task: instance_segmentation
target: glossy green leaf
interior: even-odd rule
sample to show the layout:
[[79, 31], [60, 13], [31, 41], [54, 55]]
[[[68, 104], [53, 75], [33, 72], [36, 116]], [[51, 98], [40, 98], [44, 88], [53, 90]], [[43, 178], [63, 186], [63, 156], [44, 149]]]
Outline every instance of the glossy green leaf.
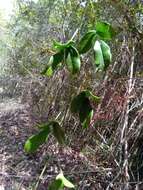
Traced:
[[59, 180], [60, 179], [63, 183], [65, 187], [70, 188], [74, 188], [74, 186], [70, 181], [65, 178], [62, 172], [60, 172], [60, 173], [56, 178], [56, 180]]
[[115, 30], [109, 23], [105, 22], [97, 22], [96, 25], [96, 30], [97, 34], [101, 37], [100, 38], [107, 40], [111, 40], [116, 34], [116, 31]]
[[78, 45], [78, 50], [80, 54], [86, 53], [88, 50], [89, 52], [89, 50], [92, 46], [93, 40], [96, 36], [96, 31], [94, 30], [90, 30], [92, 31], [87, 32], [81, 39]]
[[71, 40], [66, 43], [61, 43], [54, 40], [53, 45], [56, 50], [60, 50], [60, 51], [65, 49], [66, 48], [70, 47], [70, 46], [74, 45], [74, 41]]
[[104, 70], [104, 65], [105, 67], [104, 62], [104, 60], [101, 47], [100, 44], [101, 43], [97, 40], [94, 45], [93, 50], [94, 48], [94, 54], [95, 64], [100, 70]]
[[66, 64], [69, 71], [73, 74], [75, 74], [79, 72], [80, 71], [81, 63], [79, 54], [76, 48], [72, 46], [69, 48], [68, 49], [68, 55], [66, 59]]
[[57, 53], [52, 56], [53, 58], [51, 62], [50, 63], [52, 67], [53, 71], [54, 70], [57, 68], [58, 64], [62, 62], [64, 59], [64, 51], [61, 51]]
[[52, 133], [58, 141], [59, 143], [63, 144], [65, 140], [65, 135], [63, 130], [59, 124], [58, 122], [54, 121], [49, 121], [51, 122], [39, 124], [38, 127], [39, 128], [41, 129], [39, 133], [35, 135], [33, 135], [29, 138], [28, 139], [25, 144], [24, 148], [27, 153], [32, 153], [36, 151], [39, 147], [39, 146], [43, 144], [47, 141], [49, 133]]
[[56, 181], [55, 179], [49, 187], [48, 190], [63, 190], [64, 189], [64, 185], [62, 179], [56, 179]]
[[58, 122], [53, 122], [52, 124], [53, 134], [59, 143], [62, 144], [65, 142], [65, 135], [64, 131], [61, 126], [60, 126]]
[[73, 65], [73, 72], [71, 73], [75, 74], [79, 72], [80, 71], [81, 63], [79, 54], [76, 48], [72, 46], [71, 46], [70, 50], [71, 58]]
[[48, 125], [45, 129], [41, 130], [38, 134], [34, 135], [33, 135], [29, 138], [28, 139], [25, 144], [24, 148], [27, 153], [34, 153], [39, 147], [41, 145], [47, 141], [48, 137], [48, 136], [51, 131], [49, 126]]
[[102, 40], [100, 40], [101, 48], [104, 60], [105, 68], [106, 69], [108, 67], [112, 60], [112, 56], [110, 48], [107, 43], [106, 43]]

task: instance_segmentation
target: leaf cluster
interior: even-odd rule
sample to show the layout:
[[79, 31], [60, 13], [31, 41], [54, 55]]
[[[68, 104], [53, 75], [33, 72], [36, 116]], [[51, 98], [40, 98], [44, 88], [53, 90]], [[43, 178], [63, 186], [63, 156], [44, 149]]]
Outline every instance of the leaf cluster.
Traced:
[[76, 46], [76, 43], [72, 40], [70, 40], [66, 43], [62, 43], [54, 41], [53, 46], [54, 44], [54, 48], [57, 52], [53, 55], [50, 58], [48, 63], [46, 67], [43, 71], [42, 74], [48, 76], [52, 76], [52, 75], [57, 68], [62, 67], [66, 65], [68, 70], [73, 74], [75, 74], [79, 73], [81, 66], [81, 60], [80, 55], [88, 52], [91, 48], [93, 49], [94, 59], [94, 65], [99, 68], [98, 69], [102, 70], [106, 70], [111, 62], [112, 60], [112, 56], [111, 51], [109, 45], [103, 40], [109, 40], [113, 38], [116, 34], [115, 30], [113, 28], [109, 23], [103, 22], [98, 22], [95, 27], [97, 29], [88, 31], [81, 39], [79, 43]]

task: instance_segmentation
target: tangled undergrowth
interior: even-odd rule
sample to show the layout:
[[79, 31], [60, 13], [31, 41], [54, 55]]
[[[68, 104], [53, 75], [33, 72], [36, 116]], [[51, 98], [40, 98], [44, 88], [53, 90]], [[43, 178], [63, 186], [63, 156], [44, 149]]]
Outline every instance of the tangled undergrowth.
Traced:
[[[6, 139], [12, 136], [8, 142], [4, 141], [3, 147], [5, 147], [2, 153], [4, 157], [1, 162], [2, 171], [0, 175], [2, 184], [9, 184], [9, 189], [32, 189], [45, 190], [61, 169], [67, 178], [75, 184], [77, 189], [109, 190], [110, 189], [142, 189], [143, 183], [142, 141], [143, 139], [143, 81], [142, 77], [138, 77], [137, 73], [134, 69], [135, 61], [134, 48], [129, 51], [128, 44], [124, 42], [119, 55], [104, 77], [103, 78], [95, 77], [95, 73], [88, 69], [88, 60], [84, 59], [84, 64], [80, 76], [71, 78], [66, 70], [60, 71], [50, 79], [39, 77], [35, 75], [31, 78], [27, 78], [17, 81], [17, 85], [15, 89], [20, 89], [18, 96], [23, 105], [28, 105], [28, 112], [26, 107], [22, 107], [20, 112], [17, 109], [13, 112], [9, 111], [1, 112], [1, 139]], [[58, 146], [52, 137], [45, 146], [32, 156], [26, 155], [23, 151], [24, 142], [29, 134], [36, 130], [33, 126], [41, 122], [44, 122], [55, 117], [62, 122], [66, 133], [66, 146]], [[71, 98], [76, 94], [87, 87], [97, 95], [102, 97], [102, 102], [98, 105], [94, 105], [95, 114], [89, 128], [83, 131], [77, 117], [71, 114], [68, 108]], [[24, 122], [21, 111], [29, 119]], [[15, 90], [11, 96], [16, 96], [17, 91]], [[19, 132], [20, 136], [16, 134], [20, 129], [25, 132]], [[15, 142], [11, 144], [11, 138]], [[82, 72], [86, 69], [86, 73]], [[15, 133], [11, 133], [14, 129]], [[2, 167], [7, 165], [7, 168]]]

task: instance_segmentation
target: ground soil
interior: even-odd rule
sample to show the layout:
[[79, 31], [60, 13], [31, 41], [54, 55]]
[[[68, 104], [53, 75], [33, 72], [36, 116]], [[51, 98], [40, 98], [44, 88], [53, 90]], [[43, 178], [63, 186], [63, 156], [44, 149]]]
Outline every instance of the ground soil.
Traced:
[[[91, 164], [87, 158], [80, 152], [72, 149], [68, 147], [60, 147], [52, 137], [50, 139], [46, 145], [41, 147], [35, 154], [31, 155], [26, 154], [23, 149], [26, 139], [38, 130], [34, 127], [35, 123], [33, 119], [29, 105], [25, 104], [21, 104], [20, 101], [13, 99], [8, 99], [0, 103], [0, 190], [47, 190], [49, 185], [51, 182], [59, 172], [61, 168], [71, 181], [78, 185], [79, 189], [96, 189], [93, 178], [95, 176], [96, 166]], [[91, 173], [87, 171], [92, 171]]]

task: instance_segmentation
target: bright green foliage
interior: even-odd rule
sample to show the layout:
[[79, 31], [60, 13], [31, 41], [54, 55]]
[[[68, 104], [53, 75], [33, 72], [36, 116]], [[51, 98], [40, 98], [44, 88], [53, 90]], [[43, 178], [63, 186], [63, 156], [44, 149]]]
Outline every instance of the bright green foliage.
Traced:
[[107, 69], [107, 68], [111, 62], [112, 55], [111, 54], [110, 48], [103, 40], [99, 40], [102, 39], [109, 40], [113, 38], [116, 34], [116, 32], [110, 24], [105, 22], [98, 22], [96, 25], [96, 30], [92, 30], [88, 32], [83, 36], [78, 45], [78, 50], [80, 54], [86, 53], [88, 51], [93, 47], [94, 52], [94, 56], [95, 64], [100, 70], [104, 70]]
[[68, 43], [62, 44], [58, 42], [54, 42], [54, 47], [60, 51], [52, 56], [51, 56], [47, 66], [46, 67], [42, 73], [43, 74], [47, 76], [51, 76], [58, 67], [61, 62], [64, 63], [66, 63], [68, 70], [73, 74], [75, 74], [79, 72], [80, 70], [81, 63], [79, 54], [77, 50], [73, 45], [73, 41], [69, 41]]
[[109, 23], [105, 22], [97, 22], [96, 25], [96, 31], [100, 38], [104, 39], [105, 40], [111, 40], [116, 34], [115, 29], [113, 29], [113, 28]]
[[96, 67], [97, 67], [101, 70], [103, 70], [105, 65], [104, 64], [104, 60], [102, 50], [100, 44], [101, 43], [97, 40], [94, 45], [93, 50], [94, 48], [94, 55], [95, 63]]
[[60, 144], [63, 144], [65, 139], [65, 135], [63, 130], [59, 124], [59, 123], [55, 121], [50, 121], [52, 122], [42, 124], [37, 127], [41, 128], [40, 132], [38, 134], [34, 135], [31, 136], [26, 142], [24, 148], [27, 153], [34, 153], [38, 149], [40, 145], [44, 144], [47, 140], [50, 133], [52, 133], [57, 140]]
[[53, 45], [56, 50], [60, 51], [65, 49], [73, 45], [74, 45], [74, 41], [70, 40], [66, 43], [63, 44], [54, 40]]
[[64, 53], [65, 52], [61, 51], [55, 54], [50, 58], [50, 62], [49, 63], [52, 67], [53, 71], [54, 70], [57, 68], [58, 64], [62, 62], [64, 58]]
[[95, 96], [88, 90], [84, 90], [86, 91], [82, 91], [80, 94], [73, 98], [73, 99], [71, 103], [71, 110], [73, 113], [77, 113], [79, 114], [80, 122], [81, 122], [83, 127], [86, 128], [88, 127], [93, 116], [93, 111], [90, 101], [90, 99], [96, 102], [99, 102], [100, 98], [96, 96]]
[[42, 75], [49, 76], [49, 77], [53, 75], [53, 73], [52, 66], [48, 66], [50, 65], [46, 66], [46, 67], [41, 73]]
[[95, 64], [98, 69], [102, 70], [106, 70], [110, 63], [111, 63], [112, 57], [111, 51], [110, 48], [107, 43], [106, 43], [102, 40], [99, 41], [97, 40], [94, 45], [93, 50], [94, 48], [94, 54]]
[[24, 148], [27, 153], [34, 153], [39, 147], [41, 145], [47, 141], [49, 133], [50, 133], [50, 128], [48, 125], [44, 128], [46, 129], [41, 130], [38, 134], [34, 135], [31, 136], [26, 142]]
[[87, 32], [81, 39], [78, 45], [78, 50], [80, 54], [86, 53], [88, 50], [89, 52], [89, 50], [92, 46], [93, 40], [96, 36], [96, 31], [94, 30], [90, 30], [92, 31]]
[[74, 185], [68, 180], [64, 177], [63, 172], [59, 172], [61, 173], [56, 177], [56, 180], [61, 179], [65, 187], [72, 188], [74, 188]]
[[69, 40], [68, 42], [63, 44], [59, 42], [55, 41], [54, 42], [54, 47], [58, 52], [54, 54], [54, 55], [50, 57], [48, 64], [42, 73], [43, 74], [47, 76], [51, 76], [61, 63], [66, 64], [66, 65], [68, 69], [72, 74], [77, 74], [80, 70], [81, 64], [80, 55], [78, 54], [83, 54], [90, 50], [93, 46], [94, 53], [95, 65], [101, 70], [106, 70], [109, 65], [110, 64], [112, 55], [111, 54], [110, 47], [102, 40], [97, 40], [100, 39], [110, 39], [115, 35], [115, 31], [114, 30], [111, 26], [110, 24], [103, 22], [98, 22], [96, 25], [96, 30], [91, 30], [89, 31], [82, 37], [80, 41], [77, 45], [78, 48], [76, 50], [75, 43], [73, 40]]
[[63, 172], [60, 172], [60, 174], [58, 174], [55, 180], [54, 182], [53, 180], [53, 182], [48, 189], [49, 190], [63, 190], [64, 188], [65, 187], [74, 189], [72, 188], [75, 188], [73, 184], [68, 180], [64, 177]]
[[43, 75], [50, 76], [52, 75], [55, 69], [57, 69], [57, 68], [62, 61], [63, 61], [64, 57], [64, 51], [61, 51], [57, 53], [50, 57], [48, 64], [42, 73]]
[[91, 100], [97, 103], [99, 102], [101, 98], [95, 95], [90, 91], [89, 90], [85, 90], [86, 96], [87, 97]]
[[93, 117], [94, 112], [93, 109], [89, 112], [88, 113], [85, 120], [84, 120], [82, 124], [83, 128], [88, 128], [89, 125]]
[[103, 54], [104, 61], [105, 67], [105, 69], [108, 67], [112, 60], [112, 56], [110, 48], [107, 43], [106, 43], [102, 40], [100, 40], [101, 49]]
[[72, 46], [69, 48], [68, 47], [67, 53], [68, 51], [68, 55], [66, 59], [66, 64], [69, 71], [73, 74], [75, 74], [79, 72], [80, 71], [81, 63], [79, 54], [76, 48]]

